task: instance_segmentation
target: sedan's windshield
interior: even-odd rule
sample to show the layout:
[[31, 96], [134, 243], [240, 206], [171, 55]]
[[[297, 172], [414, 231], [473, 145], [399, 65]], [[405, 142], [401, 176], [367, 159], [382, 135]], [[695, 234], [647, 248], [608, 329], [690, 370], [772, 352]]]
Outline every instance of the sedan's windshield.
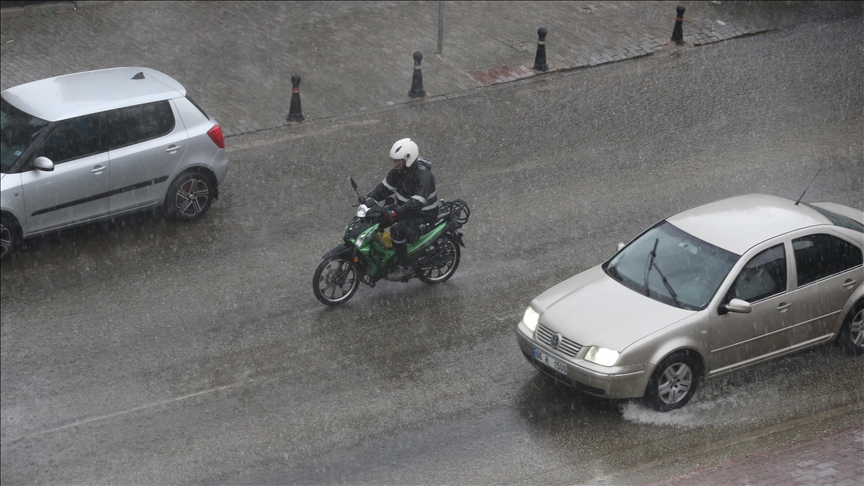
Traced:
[[6, 173], [15, 163], [31, 142], [49, 122], [30, 115], [14, 107], [3, 98], [0, 102], [0, 138], [0, 171]]
[[703, 241], [664, 221], [649, 230], [635, 240], [603, 266], [607, 274], [632, 290], [664, 303], [686, 309], [697, 310], [705, 308], [737, 260], [739, 256]]

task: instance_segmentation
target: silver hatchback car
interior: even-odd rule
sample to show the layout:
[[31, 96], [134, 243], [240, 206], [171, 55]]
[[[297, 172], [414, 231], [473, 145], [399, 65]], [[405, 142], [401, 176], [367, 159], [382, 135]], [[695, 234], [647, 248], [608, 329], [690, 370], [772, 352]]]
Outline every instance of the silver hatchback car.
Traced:
[[223, 135], [220, 125], [187, 97], [184, 87], [170, 76], [151, 69], [136, 67], [123, 67], [71, 74], [24, 84], [2, 91], [0, 159], [2, 202], [0, 206], [0, 257], [6, 258], [22, 239], [127, 213], [157, 208], [170, 220], [195, 220], [207, 211], [227, 173], [228, 165]]
[[807, 204], [767, 195], [753, 194], [726, 199], [685, 211], [658, 223], [624, 246], [608, 261], [560, 283], [533, 299], [517, 327], [518, 344], [527, 360], [543, 373], [589, 394], [611, 398], [645, 397], [653, 408], [665, 412], [687, 404], [701, 380], [714, 378], [755, 364], [837, 339], [853, 354], [864, 354], [864, 212], [834, 203]]

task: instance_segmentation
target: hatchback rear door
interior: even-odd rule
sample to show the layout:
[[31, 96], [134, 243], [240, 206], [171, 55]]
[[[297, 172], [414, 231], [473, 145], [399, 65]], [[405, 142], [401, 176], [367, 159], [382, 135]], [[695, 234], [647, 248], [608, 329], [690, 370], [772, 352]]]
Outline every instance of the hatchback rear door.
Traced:
[[107, 135], [111, 150], [109, 154], [112, 168], [110, 182], [110, 208], [112, 213], [127, 211], [161, 202], [167, 189], [171, 177], [187, 149], [187, 134], [172, 101], [165, 100], [114, 110], [107, 113], [108, 127]]

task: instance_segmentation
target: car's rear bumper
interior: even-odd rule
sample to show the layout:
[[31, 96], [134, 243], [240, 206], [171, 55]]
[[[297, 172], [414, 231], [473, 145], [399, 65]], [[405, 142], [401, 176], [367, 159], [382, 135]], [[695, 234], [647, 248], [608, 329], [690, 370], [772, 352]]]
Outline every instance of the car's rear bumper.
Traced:
[[224, 149], [220, 149], [211, 163], [211, 168], [213, 171], [216, 178], [217, 185], [221, 185], [227, 175], [228, 169], [228, 160], [226, 151]]
[[[617, 367], [606, 368], [580, 359], [568, 358], [548, 347], [540, 345], [534, 341], [529, 330], [521, 322], [517, 329], [517, 340], [521, 350], [526, 359], [541, 372], [559, 381], [586, 393], [606, 398], [617, 399], [640, 397], [644, 394], [650, 374], [643, 366], [621, 368]], [[534, 349], [540, 349], [544, 352], [567, 364], [567, 374], [562, 373], [547, 366], [534, 358]]]

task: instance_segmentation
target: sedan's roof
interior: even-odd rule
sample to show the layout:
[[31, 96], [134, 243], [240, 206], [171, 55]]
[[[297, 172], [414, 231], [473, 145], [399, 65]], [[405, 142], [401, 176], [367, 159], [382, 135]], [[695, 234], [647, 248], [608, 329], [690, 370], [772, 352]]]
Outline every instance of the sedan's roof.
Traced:
[[65, 75], [36, 81], [20, 85], [3, 91], [2, 95], [4, 99], [14, 106], [29, 114], [48, 121], [56, 121], [92, 113], [96, 113], [118, 108], [178, 97], [185, 96], [185, 88], [178, 82], [169, 76], [149, 68], [135, 67], [120, 67]]
[[755, 245], [770, 238], [809, 226], [831, 224], [830, 220], [816, 211], [802, 204], [796, 205], [793, 201], [776, 196], [760, 194], [750, 194], [725, 199], [691, 209], [677, 214], [667, 219], [673, 225], [698, 238], [734, 253], [740, 255]]

